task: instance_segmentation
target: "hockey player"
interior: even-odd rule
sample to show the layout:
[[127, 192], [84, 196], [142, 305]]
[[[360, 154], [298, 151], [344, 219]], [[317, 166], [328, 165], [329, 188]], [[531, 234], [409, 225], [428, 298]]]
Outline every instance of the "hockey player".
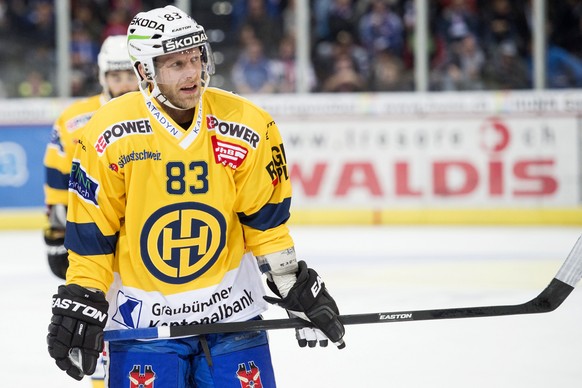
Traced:
[[[49, 225], [44, 231], [44, 237], [47, 248], [47, 256], [50, 269], [59, 278], [64, 279], [68, 266], [68, 253], [64, 246], [65, 229], [68, 195], [68, 184], [72, 163], [74, 149], [85, 126], [97, 109], [113, 98], [118, 97], [130, 91], [138, 91], [138, 83], [127, 50], [127, 36], [111, 36], [105, 39], [98, 55], [99, 81], [102, 87], [102, 92], [97, 95], [75, 102], [64, 111], [55, 122], [49, 143], [46, 149], [44, 161], [45, 171], [45, 200]], [[102, 358], [100, 356], [95, 373], [92, 377], [92, 386], [95, 388], [103, 386], [104, 371]]]
[[83, 129], [96, 110], [111, 99], [122, 95], [127, 92], [138, 90], [138, 85], [127, 50], [127, 36], [111, 36], [105, 39], [98, 55], [99, 81], [103, 89], [100, 94], [78, 101], [69, 106], [56, 120], [44, 156], [45, 178], [44, 191], [49, 225], [44, 231], [44, 237], [47, 248], [48, 263], [52, 272], [61, 279], [65, 279], [65, 275], [68, 265], [67, 252], [64, 246], [64, 240], [67, 202], [68, 198], [68, 184], [74, 149]]
[[[267, 112], [242, 97], [207, 86], [214, 69], [213, 57], [204, 28], [175, 6], [168, 6], [137, 14], [128, 27], [128, 49], [140, 82], [141, 93], [129, 93], [103, 106], [91, 119], [76, 148], [69, 186], [69, 204], [65, 242], [70, 263], [65, 282], [53, 297], [52, 317], [47, 338], [49, 354], [75, 380], [92, 373], [103, 344], [103, 330], [214, 323], [260, 319], [269, 302], [281, 306], [290, 313], [311, 321], [317, 327], [297, 330], [299, 346], [326, 346], [328, 339], [342, 349], [344, 330], [336, 304], [317, 273], [296, 257], [293, 241], [285, 224], [290, 215], [291, 190], [284, 147], [277, 125]], [[108, 355], [106, 381], [110, 387], [140, 386], [183, 387], [276, 387], [266, 332], [260, 331], [144, 341], [118, 341], [104, 344]], [[265, 296], [261, 273], [266, 274], [268, 286], [279, 298]]]

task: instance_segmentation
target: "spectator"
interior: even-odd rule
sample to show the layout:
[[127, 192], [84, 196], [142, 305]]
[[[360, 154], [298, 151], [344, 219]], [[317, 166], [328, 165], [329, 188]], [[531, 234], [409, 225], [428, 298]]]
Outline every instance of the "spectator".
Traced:
[[317, 46], [316, 57], [316, 73], [319, 80], [327, 79], [331, 73], [335, 72], [337, 58], [347, 56], [353, 64], [356, 72], [366, 83], [370, 76], [370, 60], [365, 49], [356, 43], [353, 36], [348, 31], [343, 31], [338, 34], [336, 42], [322, 42]]
[[96, 71], [97, 56], [99, 50], [99, 46], [97, 42], [93, 40], [87, 31], [82, 25], [74, 25], [71, 42], [71, 64], [73, 69], [81, 71], [85, 77], [85, 85], [82, 89], [80, 96], [87, 95], [91, 93], [97, 88]]
[[410, 78], [410, 74], [405, 71], [403, 63], [399, 58], [388, 51], [384, 51], [377, 54], [373, 63], [372, 70], [372, 74], [371, 91], [411, 91], [413, 87], [413, 83]]
[[312, 6], [311, 11], [313, 15], [314, 19], [314, 24], [313, 35], [316, 42], [319, 42], [325, 40], [331, 40], [331, 36], [328, 17], [330, 8], [333, 0], [321, 0], [312, 2]]
[[322, 91], [325, 92], [357, 92], [365, 90], [366, 84], [365, 80], [358, 72], [354, 63], [348, 54], [342, 52], [336, 59], [332, 74], [325, 80]]
[[28, 12], [27, 17], [29, 23], [32, 28], [31, 31], [31, 40], [36, 44], [55, 48], [55, 37], [56, 31], [54, 15], [54, 6], [52, 1], [44, 0], [40, 0], [32, 3], [32, 9]]
[[487, 65], [486, 72], [486, 79], [488, 80], [490, 89], [501, 90], [525, 89], [531, 86], [528, 80], [528, 72], [525, 63], [519, 55], [515, 43], [511, 41], [507, 41], [498, 46], [492, 57], [494, 59]]
[[53, 86], [50, 82], [46, 80], [45, 76], [39, 71], [33, 70], [28, 73], [25, 80], [21, 82], [18, 89], [19, 97], [23, 97], [27, 98], [34, 97], [49, 97], [53, 96]]
[[373, 0], [368, 11], [362, 17], [359, 23], [359, 35], [362, 45], [366, 48], [371, 59], [375, 57], [377, 53], [387, 50], [399, 57], [402, 56], [404, 41], [404, 30], [401, 17], [391, 9], [386, 0]]
[[469, 34], [450, 46], [451, 51], [449, 57], [444, 66], [444, 72], [442, 80], [442, 90], [479, 90], [483, 89], [483, 71], [485, 64], [485, 57], [474, 36]]
[[[297, 91], [296, 61], [295, 54], [295, 40], [293, 36], [285, 36], [281, 41], [279, 48], [279, 56], [274, 62], [274, 69], [276, 81], [275, 91], [281, 93], [292, 93]], [[316, 79], [313, 67], [309, 66], [307, 74], [305, 74], [310, 91], [314, 90], [316, 85]]]
[[51, 71], [48, 69], [55, 69], [56, 65], [55, 50], [45, 46], [39, 45], [28, 50], [24, 55], [25, 63], [37, 70], [42, 71], [46, 73]]
[[[416, 28], [416, 12], [414, 0], [405, 0], [403, 7], [403, 18], [405, 42], [402, 60], [407, 73], [410, 75], [414, 67], [414, 56], [416, 40], [415, 32]], [[428, 27], [429, 28], [427, 46], [429, 54], [430, 69], [440, 68], [444, 63], [446, 55], [446, 45], [443, 37], [437, 33], [434, 21], [436, 18], [436, 6], [429, 7], [429, 20], [431, 20]]]
[[108, 14], [107, 19], [106, 25], [104, 27], [100, 36], [101, 41], [103, 41], [109, 36], [121, 35], [125, 35], [128, 27], [128, 16], [127, 12], [122, 8], [118, 8], [113, 10]]
[[513, 42], [518, 50], [518, 53], [524, 54], [526, 51], [526, 43], [529, 37], [529, 33], [525, 16], [525, 12], [517, 10], [509, 0], [494, 0], [491, 4], [491, 10], [485, 13], [483, 20], [483, 41], [486, 51], [492, 53], [501, 43], [509, 41]]
[[451, 0], [449, 4], [445, 6], [441, 13], [437, 18], [437, 23], [439, 27], [439, 33], [444, 39], [447, 44], [449, 44], [460, 39], [468, 34], [477, 35], [478, 33], [478, 19], [473, 10], [468, 3], [470, 0]]
[[0, 32], [4, 33], [4, 32], [8, 31], [10, 23], [8, 17], [8, 7], [7, 0], [0, 0]]
[[552, 1], [547, 3], [548, 18], [552, 27], [551, 31], [547, 34], [550, 40], [558, 46], [570, 52], [580, 52], [580, 45], [581, 37], [580, 24], [582, 20], [582, 2], [575, 0], [569, 0], [567, 1]]
[[280, 14], [272, 15], [268, 15], [266, 7], [265, 0], [247, 0], [247, 12], [243, 20], [243, 25], [249, 25], [254, 31], [256, 36], [260, 38], [263, 43], [263, 49], [267, 55], [272, 56], [276, 55], [279, 43], [283, 33], [283, 26], [282, 19]]
[[349, 33], [352, 36], [357, 36], [357, 28], [356, 30], [357, 21], [355, 9], [352, 0], [332, 0], [327, 16], [327, 22], [329, 30], [329, 37], [325, 40], [335, 40], [340, 33], [345, 32]]
[[[72, 25], [82, 26], [82, 28], [88, 35], [92, 41], [98, 42], [101, 36], [101, 32], [103, 28], [103, 24], [99, 17], [98, 7], [95, 2], [81, 1], [73, 1], [72, 20]], [[125, 36], [126, 31], [120, 33]]]
[[271, 93], [275, 91], [276, 80], [272, 61], [267, 58], [264, 54], [262, 41], [255, 39], [248, 43], [234, 65], [232, 71], [232, 77], [237, 93], [242, 94], [267, 93]]
[[[252, 0], [232, 0], [231, 24], [236, 32], [247, 20], [249, 13], [249, 9], [257, 5], [251, 4]], [[263, 8], [266, 18], [273, 18], [277, 19], [281, 16], [283, 9], [281, 0], [260, 0], [262, 4], [261, 8]]]
[[[166, 3], [161, 1], [153, 1], [131, 0], [109, 0], [110, 5], [108, 9], [117, 10], [122, 10], [126, 16], [127, 20], [127, 25], [132, 18], [132, 16], [141, 11], [144, 5], [143, 3]], [[126, 35], [127, 31], [125, 31], [120, 35]]]
[[547, 87], [552, 89], [582, 87], [582, 60], [564, 49], [553, 44], [550, 44], [547, 50]]
[[296, 36], [297, 17], [296, 2], [295, 0], [288, 0], [287, 5], [282, 11], [281, 14], [283, 26], [283, 37], [288, 36]]

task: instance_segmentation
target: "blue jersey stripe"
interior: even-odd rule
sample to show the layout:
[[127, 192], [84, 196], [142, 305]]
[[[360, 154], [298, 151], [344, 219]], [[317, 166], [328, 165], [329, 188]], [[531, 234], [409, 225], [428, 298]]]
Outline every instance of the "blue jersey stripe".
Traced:
[[53, 168], [48, 168], [48, 166], [45, 170], [46, 178], [46, 182], [47, 186], [54, 189], [63, 190], [68, 190], [69, 174], [64, 174], [58, 170]]
[[118, 236], [116, 235], [110, 236], [106, 236], [101, 233], [96, 224], [92, 223], [78, 223], [67, 221], [65, 239], [65, 247], [80, 255], [101, 255], [112, 254], [115, 252]]
[[251, 215], [246, 215], [243, 213], [238, 213], [239, 220], [244, 225], [263, 231], [274, 228], [286, 222], [290, 216], [290, 212], [291, 198], [285, 198], [282, 203], [274, 204], [267, 204], [256, 213]]

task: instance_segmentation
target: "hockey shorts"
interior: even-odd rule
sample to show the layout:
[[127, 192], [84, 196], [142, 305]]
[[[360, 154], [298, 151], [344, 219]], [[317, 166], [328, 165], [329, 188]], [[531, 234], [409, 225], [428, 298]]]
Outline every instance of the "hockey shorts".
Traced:
[[145, 341], [119, 341], [108, 343], [106, 350], [106, 386], [113, 388], [123, 387], [138, 388], [168, 387], [185, 388], [276, 388], [268, 340], [266, 332], [250, 332], [209, 335], [176, 339]]

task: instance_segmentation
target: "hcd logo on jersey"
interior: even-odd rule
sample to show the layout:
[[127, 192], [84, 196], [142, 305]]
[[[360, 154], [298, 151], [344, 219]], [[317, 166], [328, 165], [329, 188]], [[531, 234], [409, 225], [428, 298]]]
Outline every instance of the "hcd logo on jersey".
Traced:
[[154, 388], [154, 382], [156, 378], [156, 374], [153, 370], [152, 365], [145, 365], [145, 369], [144, 373], [141, 373], [141, 369], [139, 365], [134, 365], [132, 369], [128, 375], [130, 382], [130, 388]]
[[143, 302], [133, 297], [125, 295], [122, 291], [119, 291], [117, 295], [116, 302], [117, 304], [116, 313], [113, 315], [112, 320], [128, 328], [136, 328], [140, 318]]
[[262, 388], [263, 386], [260, 375], [260, 369], [255, 365], [254, 361], [249, 361], [249, 370], [243, 362], [238, 365], [238, 369], [236, 373], [236, 376], [240, 382], [242, 388]]
[[161, 208], [152, 214], [145, 223], [140, 238], [141, 255], [145, 265], [152, 274], [164, 282], [175, 284], [184, 284], [197, 278], [207, 271], [217, 260], [225, 245], [226, 233], [226, 222], [223, 215], [216, 209], [204, 204], [193, 202], [186, 202], [169, 205]]

